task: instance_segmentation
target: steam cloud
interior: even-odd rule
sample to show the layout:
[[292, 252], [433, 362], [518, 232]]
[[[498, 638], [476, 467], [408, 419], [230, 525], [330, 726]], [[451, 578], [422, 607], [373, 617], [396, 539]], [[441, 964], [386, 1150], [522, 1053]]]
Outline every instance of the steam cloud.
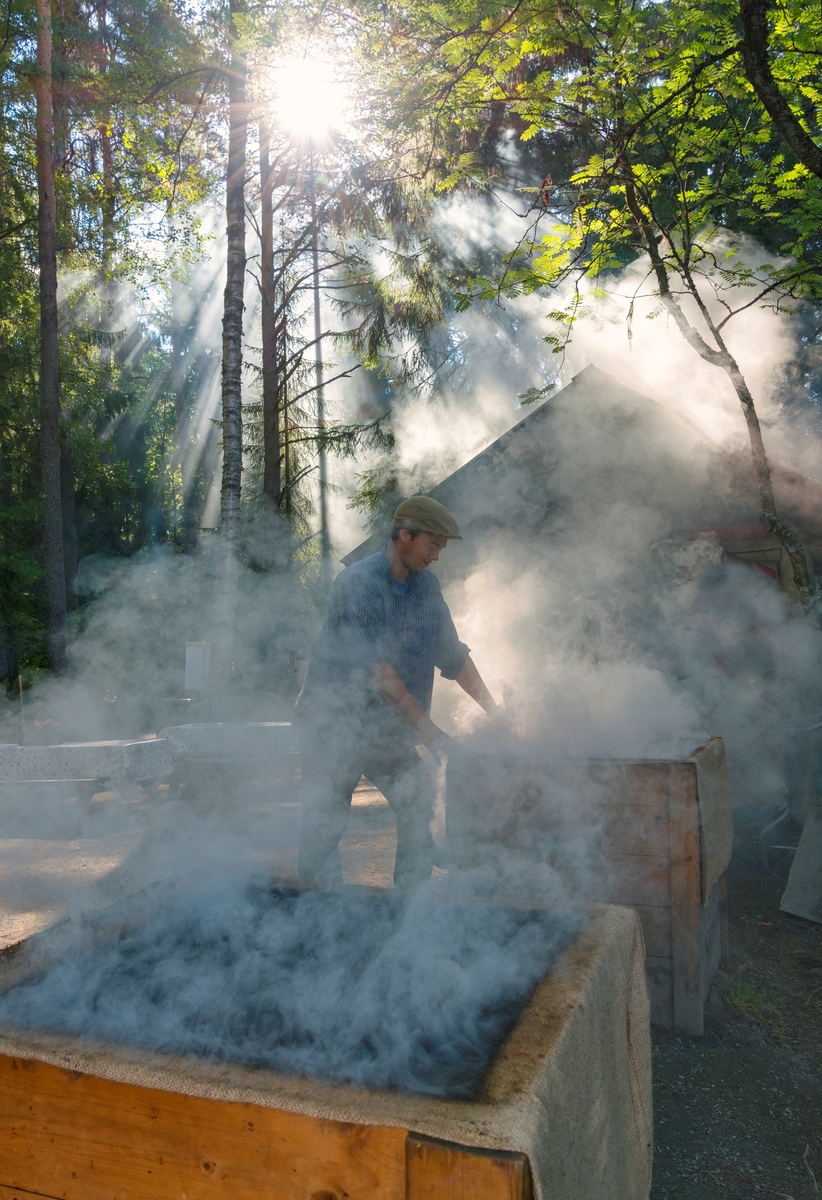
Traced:
[[[437, 907], [426, 892], [406, 905], [385, 899], [363, 914], [357, 901], [317, 895], [273, 900], [247, 889], [276, 849], [296, 837], [296, 812], [243, 784], [214, 794], [208, 804], [175, 797], [155, 805], [87, 813], [78, 825], [77, 806], [40, 803], [6, 818], [7, 837], [65, 837], [140, 830], [117, 871], [83, 892], [82, 908], [132, 894], [159, 878], [167, 900], [153, 917], [110, 948], [71, 959], [74, 933], [54, 933], [61, 963], [39, 981], [8, 994], [0, 1005], [2, 1021], [378, 1084], [459, 1092], [470, 1089], [510, 1018], [498, 1022], [546, 970], [569, 928], [499, 916], [488, 922], [487, 910]], [[436, 684], [433, 719], [487, 752], [546, 758], [682, 756], [717, 733], [725, 738], [735, 804], [771, 808], [786, 792], [785, 748], [818, 709], [822, 639], [761, 573], [723, 560], [716, 541], [675, 536], [678, 495], [638, 429], [632, 462], [609, 463], [607, 436], [599, 445], [598, 485], [581, 494], [575, 484], [593, 434], [582, 413], [557, 417], [547, 471], [562, 502], [539, 532], [523, 527], [534, 476], [510, 462], [496, 494], [494, 520], [463, 548], [448, 547], [438, 568], [456, 624], [492, 690], [505, 703], [518, 738], [488, 732], [484, 718], [445, 680]], [[72, 676], [31, 696], [30, 718], [54, 720], [60, 739], [137, 734], [158, 726], [159, 701], [181, 687], [184, 642], [212, 636], [215, 565], [207, 554], [193, 561], [156, 551], [127, 564], [100, 564], [85, 628], [74, 643]], [[411, 490], [437, 482], [524, 415], [514, 397], [545, 379], [545, 301], [533, 297], [510, 304], [506, 326], [477, 311], [463, 318], [461, 377], [433, 399], [405, 404], [397, 413], [400, 480]], [[742, 443], [741, 419], [723, 377], [700, 362], [662, 318], [646, 321], [652, 300], [638, 302], [632, 349], [628, 346], [620, 301], [578, 326], [563, 377], [591, 361], [688, 418], [698, 428], [668, 447], [680, 465], [683, 494], [698, 495], [708, 471], [697, 429], [722, 453]], [[222, 699], [222, 719], [283, 719], [319, 616], [303, 583], [247, 571], [240, 585], [235, 683]], [[767, 417], [778, 416], [776, 382], [793, 346], [790, 319], [755, 310], [731, 339]], [[543, 877], [547, 897], [561, 904], [598, 868], [583, 845], [566, 871]], [[480, 239], [487, 234], [480, 213], [470, 208], [449, 218]], [[337, 545], [344, 529], [358, 540], [341, 494], [333, 513]], [[790, 465], [817, 471], [818, 447], [806, 445]], [[765, 438], [784, 459], [789, 439], [766, 422]], [[614, 283], [617, 291], [634, 290], [641, 264]], [[342, 465], [336, 479], [344, 494], [353, 468]], [[581, 797], [567, 786], [569, 813]], [[509, 990], [516, 978], [525, 980], [522, 994]], [[441, 1047], [457, 1050], [460, 1066]]]
[[441, 904], [423, 890], [408, 902], [373, 894], [248, 891], [196, 895], [155, 916], [114, 944], [75, 956], [0, 998], [0, 1022], [11, 1026], [64, 1033], [163, 1051], [195, 1055], [368, 1086], [469, 1097], [529, 995], [581, 921], [576, 915]]

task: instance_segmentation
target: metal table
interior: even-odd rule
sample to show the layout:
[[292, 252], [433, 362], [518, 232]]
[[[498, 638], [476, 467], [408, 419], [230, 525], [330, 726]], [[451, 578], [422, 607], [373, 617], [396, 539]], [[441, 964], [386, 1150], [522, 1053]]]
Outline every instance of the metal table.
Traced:
[[0, 783], [38, 783], [67, 781], [90, 784], [100, 783], [104, 789], [124, 789], [143, 781], [170, 775], [174, 768], [170, 745], [162, 738], [135, 741], [119, 740], [62, 744], [49, 746], [28, 746], [17, 744], [0, 745]]
[[298, 747], [289, 722], [220, 722], [216, 723], [198, 723], [169, 727], [160, 731], [159, 737], [171, 746], [175, 767], [182, 778], [198, 789], [208, 791], [212, 786], [222, 790], [241, 775], [258, 775], [262, 771], [278, 776], [286, 785], [292, 781], [299, 761]]

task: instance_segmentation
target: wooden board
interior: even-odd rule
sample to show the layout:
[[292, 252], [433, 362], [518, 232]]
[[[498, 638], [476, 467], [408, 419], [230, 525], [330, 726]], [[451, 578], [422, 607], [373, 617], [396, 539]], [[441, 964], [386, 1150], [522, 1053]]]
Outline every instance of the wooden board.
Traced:
[[722, 918], [720, 902], [720, 887], [719, 882], [714, 885], [707, 905], [701, 909], [701, 947], [702, 998], [703, 1008], [711, 984], [722, 960], [722, 945], [721, 924]]
[[38, 1197], [42, 1200], [60, 1200], [56, 1197], [46, 1197], [41, 1193], [35, 1193], [18, 1188], [11, 1188], [0, 1185], [0, 1200], [33, 1200], [34, 1197]]
[[62, 1200], [189, 1200], [259, 1200], [265, 1196], [276, 1200], [406, 1200], [406, 1130], [324, 1120], [244, 1103], [218, 1101], [109, 1081], [30, 1060], [0, 1056], [0, 1180], [2, 1200], [13, 1200], [19, 1189]]
[[616, 854], [647, 855], [667, 858], [669, 853], [668, 807], [637, 805], [609, 805], [600, 806], [598, 815], [601, 822], [598, 832], [601, 845], [607, 853]]
[[670, 959], [672, 950], [671, 937], [671, 907], [657, 907], [636, 905], [634, 908], [640, 918], [647, 955], [653, 957], [661, 957]]
[[633, 805], [647, 807], [667, 808], [668, 798], [668, 763], [643, 763], [615, 764], [593, 762], [587, 770], [588, 777], [593, 785], [598, 788], [597, 800], [604, 805]]
[[586, 899], [629, 906], [668, 907], [671, 903], [671, 871], [668, 858], [640, 855], [603, 855], [604, 860], [586, 895]]
[[670, 882], [672, 917], [673, 1025], [678, 1032], [700, 1036], [704, 1029], [701, 936], [702, 911], [701, 906], [699, 850], [699, 811], [694, 799], [696, 792], [696, 767], [691, 763], [670, 764]]
[[[561, 866], [565, 852], [594, 864], [584, 898], [629, 906], [640, 915], [646, 945], [648, 981], [653, 1023], [686, 1034], [703, 1033], [703, 1003], [721, 957], [728, 952], [723, 878], [715, 896], [704, 906], [709, 856], [700, 850], [702, 816], [695, 759], [702, 755], [721, 765], [722, 747], [712, 740], [689, 760], [627, 762], [592, 760], [581, 766], [586, 784], [572, 804], [568, 800], [568, 780], [552, 773], [549, 762], [523, 770], [512, 762], [510, 782], [501, 783], [495, 803], [488, 803], [489, 787], [477, 787], [457, 767], [447, 812], [449, 844], [456, 845], [455, 865], [494, 867], [502, 847], [515, 858]], [[501, 877], [502, 895], [509, 884], [527, 890], [527, 869]]]
[[529, 1162], [525, 1154], [511, 1152], [478, 1150], [410, 1133], [406, 1142], [407, 1182], [407, 1200], [531, 1200], [532, 1192]]
[[651, 1023], [659, 1028], [668, 1030], [673, 1028], [673, 980], [672, 978], [671, 959], [646, 957], [646, 980], [651, 1008]]

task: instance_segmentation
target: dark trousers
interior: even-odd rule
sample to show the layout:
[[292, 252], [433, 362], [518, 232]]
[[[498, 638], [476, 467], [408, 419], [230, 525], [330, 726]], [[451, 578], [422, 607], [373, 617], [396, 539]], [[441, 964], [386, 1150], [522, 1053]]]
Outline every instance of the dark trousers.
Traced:
[[363, 774], [385, 795], [396, 819], [397, 845], [394, 874], [394, 886], [409, 892], [431, 876], [434, 848], [430, 830], [435, 798], [433, 781], [413, 745], [401, 737], [374, 737], [358, 731], [342, 737], [302, 719], [296, 723], [302, 761], [301, 804], [301, 835], [298, 866], [300, 881], [327, 886], [343, 882], [338, 844], [347, 830], [352, 794]]

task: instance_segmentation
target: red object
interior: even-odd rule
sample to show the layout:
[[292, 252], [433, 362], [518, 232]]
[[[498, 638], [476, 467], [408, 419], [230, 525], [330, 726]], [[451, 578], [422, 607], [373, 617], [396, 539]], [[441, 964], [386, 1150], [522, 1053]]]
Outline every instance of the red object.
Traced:
[[756, 562], [754, 565], [765, 575], [774, 581], [778, 581], [778, 570], [776, 564], [772, 562]]

